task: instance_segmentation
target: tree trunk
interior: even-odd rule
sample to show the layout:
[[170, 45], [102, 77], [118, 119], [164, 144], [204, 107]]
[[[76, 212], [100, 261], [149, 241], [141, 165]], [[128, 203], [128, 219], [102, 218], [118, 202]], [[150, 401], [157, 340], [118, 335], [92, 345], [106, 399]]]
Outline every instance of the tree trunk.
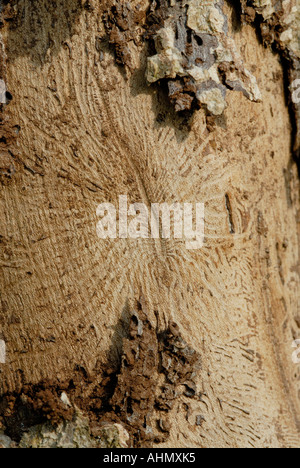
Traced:
[[[0, 263], [1, 267], [0, 348], [0, 429], [18, 445], [27, 430], [50, 419], [54, 423], [74, 420], [74, 411], [88, 417], [93, 437], [105, 423], [122, 425], [129, 435], [127, 445], [143, 447], [300, 447], [300, 367], [292, 360], [293, 342], [300, 337], [299, 286], [299, 178], [294, 158], [297, 147], [297, 103], [288, 103], [288, 76], [297, 79], [297, 53], [291, 40], [287, 45], [271, 35], [285, 30], [280, 14], [242, 1], [239, 9], [228, 1], [216, 11], [228, 18], [228, 33], [245, 68], [233, 64], [236, 79], [231, 80], [223, 63], [219, 70], [221, 95], [226, 87], [226, 109], [219, 110], [206, 92], [210, 90], [211, 78], [189, 90], [184, 72], [164, 72], [158, 80], [149, 78], [151, 58], [159, 55], [160, 48], [152, 40], [160, 33], [152, 28], [153, 2], [132, 0], [126, 8], [117, 0], [115, 9], [106, 1], [48, 0], [3, 2], [1, 76], [7, 90], [1, 116], [0, 155], [1, 169], [0, 192]], [[205, 203], [205, 240], [201, 249], [187, 249], [185, 239], [102, 239], [97, 236], [97, 205], [108, 202], [118, 208], [120, 195], [127, 195], [128, 204]], [[251, 93], [244, 82], [249, 75], [255, 79], [262, 99], [247, 99]], [[161, 11], [171, 12], [180, 2], [161, 1]], [[172, 94], [172, 84], [180, 86], [179, 94]], [[273, 43], [273, 50], [261, 41]]]

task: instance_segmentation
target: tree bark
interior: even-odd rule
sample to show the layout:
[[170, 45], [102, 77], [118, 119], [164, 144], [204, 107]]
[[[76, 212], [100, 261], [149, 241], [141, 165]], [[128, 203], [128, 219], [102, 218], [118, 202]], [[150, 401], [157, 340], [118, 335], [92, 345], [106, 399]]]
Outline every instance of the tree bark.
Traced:
[[[0, 337], [6, 348], [5, 362], [0, 363], [0, 426], [18, 444], [25, 430], [50, 418], [55, 421], [69, 420], [74, 414], [61, 399], [62, 391], [89, 420], [93, 431], [103, 422], [121, 423], [128, 433], [131, 445], [165, 447], [299, 447], [300, 419], [300, 367], [292, 361], [293, 341], [300, 338], [299, 283], [299, 176], [294, 158], [296, 121], [287, 102], [287, 66], [296, 73], [284, 55], [264, 46], [253, 24], [241, 23], [240, 11], [229, 2], [224, 5], [229, 31], [246, 69], [255, 77], [263, 99], [254, 103], [241, 92], [227, 90], [225, 113], [211, 117], [203, 104], [187, 113], [177, 113], [164, 86], [166, 79], [149, 86], [145, 77], [151, 40], [123, 37], [130, 62], [124, 59], [124, 45], [109, 36], [107, 14], [111, 5], [104, 1], [37, 1], [19, 0], [3, 4], [2, 51], [1, 75], [8, 91], [1, 115], [0, 248], [1, 280]], [[184, 241], [171, 239], [98, 239], [96, 206], [107, 201], [118, 207], [119, 195], [127, 195], [129, 203], [205, 203], [205, 243], [200, 250], [187, 250]], [[131, 9], [139, 2], [144, 13], [149, 6], [148, 1], [129, 1]], [[140, 399], [133, 393], [135, 384], [143, 389]], [[136, 30], [145, 28], [145, 22], [133, 23]], [[143, 424], [152, 429], [149, 438], [143, 430]], [[169, 408], [167, 391], [173, 392]], [[168, 357], [172, 367], [162, 364]]]

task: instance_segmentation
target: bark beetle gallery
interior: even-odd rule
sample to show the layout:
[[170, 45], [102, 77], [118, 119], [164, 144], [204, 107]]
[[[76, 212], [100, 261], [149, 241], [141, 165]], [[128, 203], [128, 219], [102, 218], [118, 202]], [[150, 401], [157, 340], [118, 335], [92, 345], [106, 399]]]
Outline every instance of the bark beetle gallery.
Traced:
[[[299, 300], [300, 278], [299, 263], [299, 130], [300, 114], [299, 35], [300, 9], [298, 0], [11, 0], [1, 0], [0, 13], [0, 448], [124, 448], [300, 447], [300, 374], [299, 361], [300, 323]], [[201, 248], [187, 248], [185, 236], [171, 235], [171, 225], [182, 231], [183, 218], [175, 221], [174, 206], [198, 206], [205, 207], [205, 227], [201, 222]], [[135, 236], [108, 236], [103, 221], [107, 206], [116, 207], [121, 197], [126, 200], [126, 233], [135, 210]], [[139, 236], [142, 205], [148, 217], [152, 206], [169, 209], [166, 229], [158, 213], [154, 236]], [[122, 226], [120, 208], [114, 210], [114, 225]]]
[[[228, 33], [228, 19], [223, 10], [224, 0], [203, 2], [196, 0], [183, 1], [161, 0], [154, 0], [146, 11], [141, 10], [140, 4], [132, 9], [128, 3], [115, 5], [104, 14], [104, 22], [110, 43], [114, 44], [117, 62], [130, 68], [134, 67], [129, 46], [130, 40], [138, 44], [144, 39], [151, 42], [154, 54], [148, 58], [146, 77], [148, 84], [167, 79], [170, 100], [174, 103], [177, 112], [190, 110], [198, 103], [206, 106], [209, 113], [213, 115], [221, 115], [226, 107], [226, 88], [243, 92], [248, 99], [259, 102], [261, 95], [255, 77], [244, 67], [243, 62], [236, 49], [234, 42]], [[271, 2], [252, 2], [243, 1], [241, 7], [246, 22], [260, 22], [261, 32], [264, 43], [273, 45], [279, 49], [283, 56], [289, 63], [289, 71], [291, 84], [299, 69], [299, 49], [297, 29], [297, 8], [292, 9], [290, 1], [284, 10], [282, 3], [277, 1], [274, 7]], [[299, 107], [293, 106], [293, 111], [296, 115], [297, 129], [299, 129]], [[299, 154], [299, 143], [295, 142], [295, 149]]]

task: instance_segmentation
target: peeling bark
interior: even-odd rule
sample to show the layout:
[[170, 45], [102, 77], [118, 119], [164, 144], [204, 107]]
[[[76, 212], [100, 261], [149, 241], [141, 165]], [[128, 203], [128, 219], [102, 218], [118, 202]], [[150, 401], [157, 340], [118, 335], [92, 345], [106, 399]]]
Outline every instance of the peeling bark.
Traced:
[[300, 108], [299, 103], [294, 102], [292, 96], [294, 89], [293, 83], [300, 77], [300, 39], [299, 35], [300, 13], [299, 0], [287, 0], [277, 1], [273, 0], [259, 1], [259, 0], [250, 2], [247, 0], [241, 0], [242, 12], [246, 21], [250, 23], [258, 22], [260, 29], [263, 41], [266, 46], [273, 46], [281, 55], [285, 61], [284, 65], [287, 69], [289, 90], [289, 102], [291, 110], [291, 118], [295, 126], [293, 138], [293, 152], [299, 163], [300, 157]]
[[[299, 178], [291, 154], [299, 154], [299, 107], [290, 95], [290, 113], [285, 93], [299, 76], [298, 11], [296, 1], [240, 1], [240, 11], [229, 1], [107, 1], [47, 0], [39, 1], [15, 0], [1, 3], [0, 91], [5, 100], [0, 105], [0, 287], [0, 447], [133, 447], [299, 447], [300, 417], [299, 369], [292, 361], [292, 342], [299, 337]], [[97, 205], [106, 201], [116, 203], [120, 194], [127, 194], [130, 203], [205, 202], [206, 212], [205, 242], [202, 251], [187, 251], [183, 242], [174, 239], [101, 241], [96, 237]]]

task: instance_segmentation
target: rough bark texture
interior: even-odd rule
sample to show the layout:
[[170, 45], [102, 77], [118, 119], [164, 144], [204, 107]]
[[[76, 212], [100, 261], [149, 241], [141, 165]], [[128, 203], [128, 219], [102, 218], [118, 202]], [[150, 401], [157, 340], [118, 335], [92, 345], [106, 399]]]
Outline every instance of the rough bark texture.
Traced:
[[[299, 283], [299, 178], [294, 158], [298, 151], [297, 106], [289, 102], [287, 75], [297, 79], [299, 54], [293, 49], [297, 30], [282, 36], [292, 23], [285, 20], [297, 2], [258, 2], [226, 2], [221, 6], [228, 23], [228, 35], [249, 75], [254, 77], [261, 94], [261, 102], [253, 102], [233, 85], [227, 74], [246, 73], [226, 59], [217, 72], [220, 84], [226, 91], [226, 108], [215, 117], [209, 110], [210, 99], [199, 98], [199, 81], [185, 77], [190, 65], [169, 72], [150, 86], [147, 82], [150, 59], [159, 53], [153, 41], [158, 32], [153, 26], [153, 7], [166, 4], [164, 23], [177, 4], [198, 2], [166, 2], [130, 1], [126, 6], [121, 2], [66, 0], [21, 0], [2, 3], [1, 76], [7, 87], [6, 104], [1, 105], [0, 128], [0, 264], [1, 268], [0, 339], [6, 344], [6, 360], [0, 364], [0, 425], [5, 433], [0, 439], [2, 446], [45, 446], [49, 437], [54, 446], [79, 446], [262, 447], [300, 447], [300, 371], [291, 358], [293, 340], [300, 337]], [[118, 203], [118, 196], [126, 193], [130, 203], [205, 202], [205, 244], [202, 250], [187, 250], [182, 240], [100, 240], [96, 234], [96, 207], [103, 202]], [[75, 426], [76, 441], [67, 438]], [[199, 51], [194, 64], [203, 64]], [[135, 393], [135, 382], [139, 385], [140, 400]], [[189, 113], [176, 112], [189, 106]]]

